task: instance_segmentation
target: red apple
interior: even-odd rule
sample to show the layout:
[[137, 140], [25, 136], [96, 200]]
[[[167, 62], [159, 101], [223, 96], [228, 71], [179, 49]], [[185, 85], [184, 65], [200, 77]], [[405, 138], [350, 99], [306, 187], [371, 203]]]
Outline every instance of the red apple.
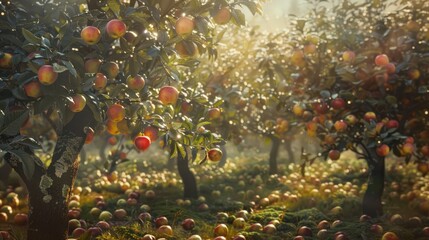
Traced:
[[391, 63], [389, 63], [383, 67], [386, 69], [386, 73], [391, 74], [395, 73], [396, 72], [396, 68], [395, 64]]
[[28, 215], [24, 213], [19, 213], [14, 216], [14, 223], [17, 225], [26, 225], [28, 222]]
[[248, 229], [248, 231], [255, 232], [261, 232], [263, 230], [263, 226], [259, 223], [254, 223], [250, 225]]
[[3, 212], [0, 212], [0, 223], [6, 223], [8, 221], [8, 217], [7, 213]]
[[101, 60], [99, 59], [87, 59], [84, 64], [85, 72], [88, 73], [97, 73], [99, 69], [101, 64]]
[[364, 115], [364, 120], [368, 121], [368, 122], [372, 120], [372, 121], [376, 121], [376, 114], [373, 112], [366, 112]]
[[117, 219], [121, 220], [125, 219], [125, 218], [127, 215], [127, 213], [125, 209], [116, 209], [113, 214], [113, 216]]
[[115, 79], [119, 73], [120, 69], [119, 70], [119, 65], [115, 62], [107, 62], [102, 65], [103, 72], [104, 71], [109, 79]]
[[229, 231], [227, 226], [224, 224], [219, 224], [215, 227], [214, 231], [214, 235], [217, 236], [226, 236], [228, 235], [228, 231]]
[[3, 53], [3, 55], [0, 59], [0, 68], [7, 69], [13, 68], [12, 67], [12, 63], [13, 65], [12, 59], [13, 55], [9, 53]]
[[210, 108], [208, 111], [209, 120], [210, 118], [211, 120], [220, 118], [221, 114], [221, 112], [219, 108]]
[[152, 142], [157, 140], [158, 136], [158, 131], [155, 127], [149, 126], [145, 128], [143, 133], [144, 135], [149, 137], [151, 141]]
[[81, 30], [81, 37], [84, 42], [90, 45], [94, 45], [94, 44], [98, 43], [101, 38], [101, 34], [100, 30], [96, 27], [92, 26], [88, 26]]
[[382, 240], [399, 240], [399, 238], [395, 233], [391, 232], [387, 232], [382, 236]]
[[319, 222], [317, 226], [318, 229], [328, 229], [330, 228], [330, 224], [327, 220], [323, 220]]
[[109, 107], [107, 111], [107, 115], [108, 119], [114, 122], [118, 122], [123, 120], [125, 117], [125, 109], [122, 105], [117, 103], [110, 106]]
[[155, 224], [158, 229], [159, 227], [164, 225], [168, 225], [168, 220], [165, 216], [161, 216], [155, 219]]
[[151, 141], [149, 137], [147, 136], [137, 136], [134, 140], [135, 147], [140, 150], [145, 151], [151, 145]]
[[54, 69], [52, 65], [44, 65], [40, 67], [38, 71], [38, 78], [40, 83], [44, 85], [50, 85], [54, 83], [57, 79], [58, 75], [58, 73], [54, 71]]
[[105, 88], [107, 84], [107, 78], [104, 74], [100, 73], [97, 73], [95, 78], [93, 88], [96, 90], [101, 90]]
[[334, 127], [337, 132], [345, 132], [347, 128], [347, 123], [342, 120], [338, 120], [340, 121], [336, 121], [334, 124]]
[[375, 64], [378, 66], [384, 66], [388, 64], [389, 63], [389, 59], [387, 55], [385, 54], [379, 54], [381, 55], [377, 55], [375, 59]]
[[79, 228], [74, 229], [72, 233], [72, 237], [77, 238], [78, 238], [83, 235], [86, 231], [84, 228], [79, 227]]
[[143, 89], [145, 85], [145, 79], [140, 75], [133, 76], [135, 77], [129, 76], [127, 79], [127, 84], [130, 89], [137, 91], [139, 91]]
[[328, 154], [329, 158], [332, 160], [337, 160], [339, 159], [341, 154], [340, 151], [333, 149], [334, 150], [330, 150]]
[[161, 235], [162, 236], [171, 236], [169, 237], [173, 236], [173, 230], [171, 226], [167, 225], [163, 225], [161, 226], [157, 229], [157, 233]]
[[69, 103], [69, 107], [70, 111], [75, 112], [81, 112], [84, 108], [86, 105], [86, 99], [84, 95], [80, 94], [77, 94], [72, 97], [73, 100], [74, 101]]
[[277, 230], [276, 226], [273, 224], [268, 224], [263, 227], [263, 232], [267, 234], [274, 234]]
[[336, 109], [337, 110], [344, 109], [346, 104], [346, 102], [341, 98], [336, 98], [332, 100], [331, 103], [332, 108]]
[[390, 120], [384, 125], [389, 129], [394, 128], [398, 128], [399, 126], [399, 122], [396, 120]]
[[41, 89], [41, 85], [40, 83], [35, 81], [31, 81], [31, 82], [25, 84], [24, 86], [24, 90], [25, 94], [29, 97], [35, 98], [39, 98], [42, 94]]
[[189, 17], [185, 16], [178, 18], [175, 24], [175, 29], [177, 34], [180, 35], [186, 35], [191, 34], [195, 26], [194, 20]]
[[389, 146], [385, 144], [381, 144], [381, 145], [377, 147], [376, 152], [378, 156], [382, 157], [386, 157], [390, 151], [390, 150]]
[[355, 53], [352, 51], [349, 50], [344, 52], [343, 53], [342, 57], [344, 62], [350, 63], [354, 62], [355, 58]]
[[188, 231], [193, 229], [195, 226], [195, 221], [193, 219], [189, 218], [188, 218], [184, 220], [183, 219], [181, 226], [182, 224], [183, 229], [188, 230]]
[[297, 234], [303, 236], [312, 236], [313, 234], [312, 235], [312, 231], [309, 227], [305, 226], [303, 226], [299, 228]]
[[214, 161], [212, 162], [217, 162], [221, 160], [222, 158], [223, 153], [222, 152], [219, 148], [213, 148], [208, 151], [208, 156], [209, 160]]
[[228, 7], [223, 7], [218, 11], [217, 11], [215, 15], [213, 17], [214, 22], [221, 25], [226, 24], [230, 21], [231, 17], [231, 12]]
[[174, 105], [176, 104], [179, 94], [179, 92], [175, 87], [171, 86], [165, 86], [161, 88], [159, 92], [159, 100], [165, 105], [171, 104]]
[[138, 240], [156, 240], [156, 237], [154, 235], [148, 234], [146, 234], [141, 238]]
[[85, 144], [88, 144], [92, 142], [94, 138], [94, 131], [91, 127], [87, 127], [89, 128], [86, 128], [86, 135]]
[[106, 25], [106, 32], [111, 38], [116, 39], [121, 37], [125, 35], [127, 28], [126, 24], [122, 21], [117, 19], [111, 19]]

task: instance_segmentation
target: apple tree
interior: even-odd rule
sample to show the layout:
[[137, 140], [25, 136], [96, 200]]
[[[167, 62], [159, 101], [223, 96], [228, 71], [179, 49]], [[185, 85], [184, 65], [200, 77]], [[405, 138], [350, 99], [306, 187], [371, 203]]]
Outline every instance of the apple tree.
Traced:
[[[259, 9], [259, 1], [231, 1], [215, 0], [211, 1], [137, 0], [126, 1], [112, 0], [99, 1], [95, 0], [67, 2], [63, 1], [37, 1], [19, 0], [0, 3], [0, 148], [4, 159], [22, 178], [29, 192], [29, 224], [27, 239], [65, 239], [67, 227], [67, 204], [79, 164], [77, 157], [84, 143], [91, 141], [94, 135], [105, 131], [113, 135], [127, 133], [138, 150], [145, 150], [151, 143], [150, 136], [144, 135], [146, 128], [153, 127], [169, 138], [167, 142], [172, 148], [172, 155], [186, 156], [186, 148], [207, 148], [218, 138], [210, 133], [203, 135], [203, 143], [194, 139], [180, 138], [183, 130], [186, 137], [192, 134], [203, 119], [198, 119], [189, 126], [187, 119], [175, 117], [178, 102], [192, 95], [182, 88], [181, 80], [186, 80], [179, 70], [197, 62], [189, 58], [183, 57], [183, 53], [195, 51], [215, 58], [216, 52], [213, 40], [218, 33], [214, 24], [225, 24], [231, 21], [238, 25], [244, 25], [244, 16], [239, 7], [246, 7], [255, 12]], [[48, 139], [55, 144], [51, 154], [40, 154], [45, 139], [34, 139], [29, 131], [34, 129], [33, 120], [43, 118], [54, 133]]]
[[[385, 177], [385, 159], [390, 153], [405, 160], [426, 161], [427, 155], [427, 139], [428, 93], [427, 89], [428, 43], [427, 27], [428, 7], [424, 1], [401, 1], [396, 8], [389, 5], [388, 1], [367, 1], [363, 3], [344, 2], [334, 5], [329, 12], [322, 1], [312, 1], [316, 5], [306, 19], [295, 19], [291, 36], [294, 50], [289, 52], [290, 62], [294, 65], [292, 71], [297, 83], [306, 86], [304, 93], [293, 97], [299, 106], [315, 115], [311, 120], [303, 119], [308, 135], [319, 138], [324, 150], [320, 156], [338, 161], [343, 151], [350, 150], [356, 153], [358, 157], [366, 160], [368, 167], [368, 179], [367, 188], [362, 201], [363, 213], [372, 217], [382, 216], [382, 199]], [[312, 34], [318, 39], [313, 55], [305, 53], [305, 43]]]

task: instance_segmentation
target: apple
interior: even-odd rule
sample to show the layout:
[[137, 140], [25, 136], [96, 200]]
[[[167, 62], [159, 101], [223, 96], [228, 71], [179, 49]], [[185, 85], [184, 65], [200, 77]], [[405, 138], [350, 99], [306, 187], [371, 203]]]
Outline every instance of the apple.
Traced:
[[93, 45], [98, 43], [101, 38], [101, 34], [100, 30], [96, 27], [92, 26], [88, 26], [81, 30], [81, 37], [83, 41], [89, 45]]
[[91, 227], [88, 230], [88, 234], [89, 232], [90, 236], [94, 237], [99, 236], [102, 234], [102, 229], [98, 227]]
[[212, 162], [217, 162], [221, 160], [222, 158], [223, 153], [222, 153], [221, 149], [217, 148], [213, 148], [208, 151], [208, 156], [209, 160], [214, 161]]
[[171, 86], [165, 86], [160, 89], [158, 98], [162, 103], [162, 104], [166, 105], [170, 104], [175, 105], [177, 101], [179, 94], [179, 92], [175, 87]]
[[35, 98], [39, 98], [42, 94], [41, 89], [41, 85], [40, 83], [35, 81], [33, 81], [26, 83], [24, 86], [24, 90], [25, 94], [29, 97]]
[[321, 240], [325, 240], [328, 239], [329, 234], [327, 229], [320, 229], [317, 234], [317, 239]]
[[148, 136], [150, 138], [151, 142], [156, 141], [158, 138], [158, 132], [157, 128], [150, 126], [149, 126], [145, 128], [143, 134], [145, 135], [143, 136]]
[[125, 209], [116, 209], [113, 214], [113, 216], [117, 219], [121, 220], [125, 219], [125, 218], [127, 215], [127, 213]]
[[12, 59], [13, 55], [9, 53], [3, 53], [3, 55], [0, 59], [0, 68], [7, 69], [13, 68], [12, 67], [12, 63], [13, 65]]
[[116, 39], [121, 37], [125, 35], [127, 28], [126, 24], [122, 21], [117, 19], [112, 19], [107, 23], [105, 28], [106, 32], [111, 38]]
[[391, 74], [395, 73], [396, 72], [396, 68], [395, 64], [391, 63], [389, 63], [385, 65], [384, 68], [386, 69], [386, 73]]
[[101, 65], [101, 60], [99, 59], [87, 59], [84, 64], [85, 72], [88, 73], [97, 73]]
[[375, 64], [378, 66], [384, 66], [388, 64], [389, 63], [389, 59], [387, 55], [385, 54], [380, 54], [376, 56], [375, 60]]
[[350, 63], [354, 62], [355, 58], [355, 53], [352, 51], [348, 50], [348, 51], [343, 52], [342, 57], [344, 62]]
[[378, 156], [382, 157], [386, 157], [390, 151], [390, 150], [389, 146], [385, 144], [381, 144], [381, 145], [377, 147], [376, 152]]
[[336, 233], [334, 236], [334, 240], [346, 240], [348, 239], [346, 235], [343, 233]]
[[299, 49], [297, 49], [293, 51], [292, 55], [290, 61], [291, 59], [292, 64], [294, 64], [296, 66], [301, 67], [305, 65], [304, 56], [305, 56], [303, 51]]
[[259, 223], [254, 223], [250, 225], [248, 229], [248, 231], [255, 232], [261, 232], [263, 230], [263, 226]]
[[[86, 134], [85, 144], [88, 144], [92, 142], [94, 138], [94, 131], [91, 127], [87, 127], [85, 130]], [[74, 195], [77, 196], [79, 195]]]
[[340, 151], [333, 149], [329, 151], [328, 155], [331, 160], [337, 160], [339, 159], [341, 154]]
[[319, 114], [325, 114], [329, 109], [328, 105], [326, 104], [328, 103], [326, 103], [322, 101], [323, 102], [316, 102], [312, 104], [314, 110]]
[[111, 220], [113, 216], [112, 213], [111, 213], [108, 211], [102, 211], [99, 216], [99, 220], [106, 221]]
[[149, 221], [151, 221], [152, 217], [150, 213], [146, 212], [141, 213], [139, 214], [138, 219], [144, 222]]
[[240, 217], [236, 217], [238, 218], [234, 219], [233, 223], [232, 223], [234, 227], [235, 228], [240, 229], [244, 228], [246, 221], [245, 222], [244, 218]]
[[336, 98], [332, 100], [331, 103], [332, 108], [336, 109], [337, 110], [344, 109], [346, 104], [346, 102], [341, 98]]
[[263, 227], [263, 232], [267, 234], [274, 234], [277, 230], [276, 226], [273, 224], [268, 224]]
[[101, 90], [105, 88], [107, 84], [107, 78], [104, 74], [100, 73], [97, 73], [95, 77], [93, 88], [96, 90]]
[[209, 120], [210, 118], [211, 120], [220, 118], [221, 114], [221, 112], [219, 108], [210, 108], [208, 111]]
[[106, 131], [112, 135], [116, 135], [120, 134], [120, 132], [117, 125], [117, 122], [116, 122], [109, 120], [106, 123]]
[[8, 215], [4, 212], [0, 212], [0, 223], [4, 223], [8, 221]]
[[169, 237], [173, 236], [173, 230], [171, 226], [167, 225], [163, 225], [161, 226], [157, 229], [157, 233], [161, 235], [162, 236], [171, 236]]
[[148, 234], [146, 234], [141, 238], [138, 240], [156, 240], [156, 237], [154, 235]]
[[214, 240], [227, 240], [227, 238], [223, 236], [218, 236], [214, 238], [212, 239]]
[[98, 218], [100, 215], [102, 211], [100, 208], [94, 207], [92, 209], [91, 207], [90, 214], [90, 215], [96, 218]]
[[306, 239], [302, 236], [298, 235], [299, 236], [296, 236], [292, 239], [295, 240], [304, 240]]
[[140, 75], [133, 76], [135, 77], [129, 76], [127, 79], [127, 84], [130, 89], [137, 91], [139, 91], [143, 89], [145, 85], [145, 79]]
[[200, 237], [202, 236], [196, 235], [192, 235], [188, 238], [186, 239], [189, 240], [204, 240]]
[[67, 214], [69, 219], [76, 219], [80, 218], [81, 212], [82, 211], [78, 208], [73, 208], [67, 211], [69, 212]]
[[120, 69], [119, 70], [119, 65], [115, 62], [107, 62], [102, 65], [102, 68], [106, 74], [109, 79], [115, 79], [119, 73]]
[[388, 129], [394, 128], [398, 128], [399, 126], [399, 122], [396, 120], [392, 120], [394, 119], [390, 120], [385, 124]]
[[227, 225], [226, 225], [222, 223], [223, 224], [218, 224], [214, 229], [214, 235], [217, 236], [227, 236], [228, 234], [228, 230], [229, 232]]
[[73, 100], [74, 101], [69, 103], [69, 107], [70, 111], [75, 112], [81, 112], [84, 108], [86, 105], [86, 99], [84, 95], [80, 94], [77, 94], [72, 97]]
[[373, 112], [366, 112], [364, 115], [364, 120], [368, 121], [368, 122], [372, 120], [372, 121], [376, 121], [376, 114]]
[[351, 114], [350, 114], [346, 116], [344, 120], [348, 125], [353, 125], [357, 123], [357, 119], [355, 115]]
[[300, 105], [302, 104], [298, 104], [298, 103], [294, 105], [292, 109], [293, 113], [297, 116], [302, 116], [304, 112], [304, 110], [302, 106]]
[[384, 234], [383, 235], [381, 240], [399, 240], [399, 238], [395, 233], [391, 232], [387, 232]]
[[191, 34], [194, 29], [195, 25], [194, 20], [189, 17], [185, 16], [178, 18], [175, 24], [175, 29], [177, 34], [180, 35], [186, 35]]
[[422, 220], [418, 217], [412, 217], [407, 220], [407, 225], [413, 228], [421, 227], [422, 223]]
[[394, 224], [399, 225], [403, 223], [403, 219], [401, 215], [399, 214], [395, 214], [391, 216], [390, 221]]
[[420, 150], [423, 155], [427, 157], [428, 155], [429, 157], [429, 145], [423, 145]]
[[192, 57], [193, 57], [198, 54], [198, 47], [194, 42], [187, 40], [189, 41], [181, 41], [176, 43], [175, 45], [175, 49], [178, 55], [183, 58]]
[[419, 70], [417, 69], [411, 69], [408, 71], [408, 75], [409, 79], [414, 80], [416, 80], [420, 78], [420, 74], [421, 75]]
[[118, 122], [123, 120], [125, 117], [125, 109], [123, 105], [116, 103], [117, 104], [110, 105], [107, 111], [107, 115], [108, 119], [114, 122]]
[[217, 11], [215, 15], [213, 17], [214, 22], [220, 25], [222, 25], [226, 24], [230, 21], [231, 17], [231, 12], [228, 7], [223, 7], [218, 11]]
[[80, 237], [87, 232], [86, 231], [84, 228], [79, 227], [75, 229], [74, 229], [71, 235], [73, 236], [71, 237], [78, 238]]
[[195, 226], [195, 221], [193, 219], [189, 218], [188, 218], [184, 220], [183, 219], [181, 226], [182, 224], [183, 229], [188, 230], [188, 231], [193, 229]]
[[334, 124], [334, 127], [337, 132], [345, 132], [347, 128], [347, 123], [342, 120], [338, 120], [340, 121], [336, 121]]
[[134, 140], [134, 144], [137, 149], [144, 151], [151, 145], [151, 139], [147, 136], [137, 136]]
[[50, 85], [54, 83], [57, 79], [58, 75], [58, 73], [54, 71], [54, 69], [52, 65], [44, 65], [40, 67], [38, 71], [38, 78], [40, 83], [44, 85]]
[[22, 226], [27, 224], [28, 222], [28, 215], [24, 213], [17, 213], [14, 217], [14, 222], [17, 226], [18, 225]]
[[187, 114], [191, 112], [193, 108], [192, 104], [188, 102], [184, 101], [183, 101], [181, 105], [181, 112], [186, 115]]
[[76, 228], [80, 228], [81, 226], [81, 224], [79, 220], [77, 219], [70, 219], [68, 223], [68, 230], [69, 232], [73, 232]]
[[425, 176], [429, 171], [429, 164], [426, 162], [419, 162], [417, 165], [417, 170]]
[[155, 219], [155, 224], [157, 228], [163, 225], [168, 225], [168, 220], [165, 216], [161, 216]]
[[422, 230], [423, 234], [425, 237], [429, 237], [429, 227], [424, 227]]
[[312, 236], [313, 234], [312, 235], [312, 231], [309, 227], [305, 226], [303, 226], [299, 228], [297, 234], [303, 236]]
[[370, 231], [376, 235], [382, 235], [384, 230], [383, 231], [383, 227], [381, 225], [377, 224], [372, 224], [370, 228]]
[[405, 143], [404, 145], [403, 143], [402, 149], [402, 153], [405, 155], [411, 155], [414, 151], [414, 144], [410, 143]]
[[308, 54], [312, 54], [316, 52], [317, 48], [317, 46], [315, 44], [311, 43], [307, 44], [304, 47], [304, 53], [308, 55]]
[[322, 229], [328, 229], [330, 228], [330, 224], [327, 220], [323, 220], [319, 222], [317, 226], [317, 227], [319, 230]]

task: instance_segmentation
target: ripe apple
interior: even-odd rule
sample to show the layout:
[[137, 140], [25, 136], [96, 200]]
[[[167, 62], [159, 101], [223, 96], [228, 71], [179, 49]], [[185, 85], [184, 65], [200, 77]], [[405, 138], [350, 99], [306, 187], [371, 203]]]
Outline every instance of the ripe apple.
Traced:
[[366, 112], [364, 115], [364, 120], [368, 121], [368, 122], [372, 120], [372, 121], [376, 121], [376, 114], [373, 112]]
[[92, 142], [94, 138], [94, 130], [92, 128], [88, 127], [87, 129], [86, 127], [86, 135], [85, 144], [88, 144]]
[[83, 41], [89, 45], [93, 45], [98, 43], [101, 38], [101, 34], [100, 30], [96, 27], [92, 26], [88, 26], [81, 30], [81, 37]]
[[423, 155], [427, 157], [428, 155], [429, 157], [429, 145], [423, 145], [420, 150]]
[[212, 239], [214, 240], [227, 240], [227, 238], [223, 236], [218, 236], [214, 238]]
[[0, 68], [8, 69], [12, 68], [12, 56], [13, 58], [12, 54], [8, 53], [3, 53], [3, 55], [0, 59]]
[[409, 155], [413, 153], [414, 151], [414, 144], [410, 143], [405, 143], [404, 145], [403, 143], [402, 149], [402, 153], [405, 155]]
[[302, 236], [298, 235], [299, 236], [296, 236], [292, 239], [295, 240], [304, 240], [306, 239]]
[[399, 214], [395, 214], [391, 216], [390, 221], [394, 224], [399, 225], [403, 223], [403, 219], [401, 215]]
[[54, 83], [57, 79], [58, 75], [58, 73], [54, 71], [54, 69], [52, 65], [44, 65], [40, 67], [38, 71], [38, 78], [40, 83], [44, 85], [50, 85]]
[[162, 103], [162, 104], [166, 105], [170, 104], [175, 105], [179, 96], [179, 92], [175, 87], [171, 86], [165, 86], [160, 89], [158, 98]]
[[299, 228], [297, 234], [303, 236], [311, 236], [313, 235], [312, 232], [311, 228], [310, 228], [306, 226], [303, 226]]
[[113, 216], [109, 211], [102, 211], [99, 216], [99, 220], [106, 221], [111, 220]]
[[351, 114], [350, 114], [346, 116], [344, 120], [348, 125], [354, 125], [357, 121], [357, 119], [355, 115]]
[[421, 75], [419, 70], [417, 69], [410, 69], [408, 72], [408, 77], [412, 80], [416, 80], [420, 78], [420, 74]]
[[229, 232], [227, 225], [223, 224], [218, 224], [214, 229], [214, 235], [217, 236], [227, 236], [228, 234], [228, 230]]
[[213, 148], [208, 151], [208, 156], [209, 160], [214, 161], [212, 162], [217, 162], [221, 160], [222, 158], [223, 153], [222, 152], [219, 148]]
[[107, 84], [107, 78], [104, 74], [100, 73], [97, 73], [95, 78], [93, 88], [96, 90], [101, 90], [105, 88]]
[[254, 223], [250, 225], [248, 229], [248, 231], [255, 232], [262, 232], [263, 228], [263, 226], [259, 223]]
[[173, 230], [171, 226], [167, 225], [163, 225], [161, 226], [157, 229], [157, 233], [161, 235], [162, 236], [171, 236], [169, 237], [173, 236]]
[[122, 21], [117, 19], [111, 19], [106, 25], [106, 32], [111, 38], [116, 39], [121, 37], [125, 35], [127, 28], [126, 24]]
[[77, 228], [81, 227], [81, 224], [79, 220], [77, 219], [70, 219], [68, 223], [68, 231], [71, 232], [72, 232]]
[[429, 164], [426, 162], [419, 162], [417, 165], [417, 170], [425, 176], [429, 171]]
[[424, 236], [427, 237], [429, 237], [429, 227], [424, 227], [422, 231]]
[[145, 193], [145, 198], [148, 199], [154, 199], [156, 195], [155, 192], [156, 191], [151, 190], [147, 190]]
[[388, 74], [392, 74], [396, 72], [396, 68], [395, 64], [391, 63], [389, 63], [385, 65], [384, 68], [386, 69], [386, 73]]
[[409, 20], [406, 24], [405, 26], [408, 31], [413, 32], [418, 32], [420, 29], [420, 24], [414, 20]]
[[267, 234], [274, 234], [277, 230], [276, 226], [273, 224], [268, 224], [263, 227], [263, 232]]
[[94, 73], [94, 74], [98, 72], [101, 65], [101, 60], [99, 59], [87, 59], [84, 64], [85, 72], [88, 73]]
[[151, 221], [152, 217], [150, 213], [146, 212], [141, 213], [139, 214], [138, 219], [144, 222], [149, 221]]
[[144, 151], [151, 145], [151, 139], [147, 136], [137, 136], [134, 140], [134, 144], [137, 149]]
[[119, 70], [119, 65], [115, 62], [107, 62], [102, 65], [103, 72], [104, 71], [109, 79], [115, 79], [119, 73], [120, 69]]
[[339, 159], [341, 154], [340, 151], [333, 149], [329, 151], [328, 155], [331, 160], [337, 160]]
[[25, 84], [24, 86], [24, 90], [25, 94], [29, 97], [35, 98], [39, 98], [42, 94], [41, 89], [41, 85], [40, 83], [35, 81], [31, 81], [31, 82]]
[[342, 120], [338, 120], [340, 121], [336, 121], [334, 125], [335, 130], [338, 132], [345, 132], [347, 128], [347, 123]]
[[175, 29], [177, 34], [180, 35], [187, 35], [191, 33], [194, 29], [195, 25], [194, 20], [189, 17], [185, 16], [178, 18], [175, 24]]
[[244, 228], [246, 221], [245, 222], [244, 218], [240, 217], [236, 217], [238, 218], [234, 219], [233, 224], [234, 228], [239, 229], [240, 229]]
[[158, 229], [159, 227], [164, 225], [168, 225], [168, 220], [165, 216], [161, 216], [155, 219], [155, 224]]
[[388, 129], [394, 128], [398, 128], [399, 126], [399, 122], [397, 120], [391, 119], [393, 120], [389, 120], [385, 125]]
[[8, 221], [8, 215], [4, 212], [0, 212], [0, 223], [4, 223]]
[[231, 17], [231, 11], [226, 7], [222, 7], [213, 17], [214, 22], [220, 25], [222, 25], [226, 24], [230, 21]]
[[195, 226], [195, 221], [193, 219], [189, 218], [188, 218], [184, 220], [183, 219], [181, 226], [182, 224], [183, 229], [188, 230], [188, 231], [193, 229]]
[[108, 119], [114, 122], [118, 122], [123, 120], [125, 117], [125, 109], [123, 105], [117, 103], [110, 106], [109, 107], [107, 111], [107, 115]]
[[344, 62], [350, 63], [354, 62], [355, 58], [355, 53], [352, 51], [349, 50], [344, 52], [343, 53], [342, 57]]
[[156, 140], [157, 140], [158, 136], [158, 131], [155, 127], [149, 126], [145, 128], [143, 133], [144, 135], [149, 137], [151, 141], [152, 142]]
[[204, 240], [200, 237], [202, 236], [197, 235], [193, 235], [188, 238], [186, 239], [189, 240]]
[[86, 99], [84, 95], [80, 94], [76, 94], [76, 95], [72, 97], [73, 100], [74, 101], [69, 103], [69, 109], [73, 112], [81, 112], [84, 108], [86, 105]]
[[322, 220], [318, 223], [317, 227], [319, 230], [322, 229], [329, 229], [330, 227], [330, 223], [326, 220]]
[[130, 89], [137, 91], [139, 91], [143, 89], [145, 85], [145, 79], [140, 75], [133, 76], [135, 77], [129, 76], [127, 79], [127, 84]]
[[329, 110], [328, 105], [324, 102], [317, 102], [312, 104], [314, 110], [319, 114], [324, 114]]
[[183, 101], [181, 105], [181, 112], [185, 115], [191, 112], [193, 108], [192, 104], [188, 102], [184, 101]]
[[383, 227], [381, 225], [377, 224], [372, 224], [370, 228], [370, 231], [376, 235], [382, 235], [384, 230], [383, 231]]
[[339, 110], [345, 108], [346, 102], [341, 98], [336, 98], [332, 100], [331, 103], [332, 108], [337, 109], [335, 110]]
[[113, 216], [117, 219], [121, 220], [125, 219], [125, 218], [127, 215], [127, 211], [124, 209], [116, 209], [113, 214]]
[[385, 54], [380, 54], [376, 56], [375, 60], [375, 64], [378, 66], [384, 66], [388, 64], [389, 62], [389, 57]]
[[210, 118], [211, 120], [220, 118], [221, 114], [221, 110], [218, 108], [210, 108], [208, 111], [209, 120]]
[[150, 234], [146, 234], [141, 238], [138, 240], [156, 240], [156, 237], [154, 235]]
[[198, 52], [198, 48], [196, 44], [194, 42], [190, 41], [180, 41], [175, 44], [175, 49], [178, 55], [183, 58], [192, 57], [194, 57]]
[[78, 238], [83, 235], [86, 231], [84, 228], [79, 227], [79, 228], [74, 229], [72, 233], [72, 237], [77, 238]]
[[399, 238], [395, 233], [391, 232], [386, 232], [384, 235], [383, 233], [382, 240], [399, 240]]
[[303, 107], [299, 104], [296, 104], [294, 105], [292, 110], [295, 115], [298, 116], [302, 116], [304, 112], [304, 111]]
[[88, 233], [90, 233], [90, 236], [95, 237], [100, 236], [102, 233], [102, 229], [98, 227], [91, 227], [88, 229]]
[[14, 223], [17, 225], [21, 225], [19, 226], [26, 225], [28, 222], [28, 215], [24, 213], [17, 213], [14, 217]]
[[381, 145], [377, 147], [376, 152], [378, 156], [382, 157], [386, 157], [390, 151], [390, 147], [389, 146], [385, 144], [381, 144]]

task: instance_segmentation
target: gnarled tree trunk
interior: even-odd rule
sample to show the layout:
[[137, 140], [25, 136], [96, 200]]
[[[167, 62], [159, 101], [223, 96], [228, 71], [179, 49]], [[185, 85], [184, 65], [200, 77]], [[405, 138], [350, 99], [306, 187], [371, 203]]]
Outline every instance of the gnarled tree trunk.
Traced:
[[375, 153], [375, 149], [369, 149], [370, 156], [366, 159], [368, 164], [369, 177], [368, 180], [368, 186], [363, 198], [362, 205], [363, 209], [363, 213], [372, 217], [378, 217], [383, 214], [382, 201], [382, 195], [384, 190], [385, 170], [385, 158], [379, 156]]
[[24, 181], [29, 192], [29, 223], [27, 235], [27, 240], [38, 240], [55, 239], [62, 240], [67, 238], [68, 216], [67, 218], [68, 206], [68, 202], [77, 172], [79, 164], [78, 155], [83, 146], [86, 136], [84, 128], [93, 124], [92, 112], [86, 107], [83, 112], [77, 113], [69, 123], [65, 125], [62, 131], [59, 135], [54, 151], [51, 164], [46, 168], [40, 160], [28, 149], [24, 149], [36, 163], [34, 173], [30, 180], [26, 177], [23, 166], [14, 157], [14, 155], [8, 154], [5, 157], [6, 161], [11, 165]]
[[181, 154], [178, 154], [177, 161], [177, 166], [179, 174], [183, 182], [184, 188], [184, 198], [187, 199], [194, 199], [198, 198], [198, 191], [197, 186], [196, 179], [193, 173], [190, 169], [189, 166], [188, 158], [181, 156]]
[[272, 137], [271, 139], [272, 143], [269, 160], [269, 174], [277, 174], [278, 170], [277, 161], [277, 159], [279, 151], [280, 143], [280, 139], [275, 137]]

